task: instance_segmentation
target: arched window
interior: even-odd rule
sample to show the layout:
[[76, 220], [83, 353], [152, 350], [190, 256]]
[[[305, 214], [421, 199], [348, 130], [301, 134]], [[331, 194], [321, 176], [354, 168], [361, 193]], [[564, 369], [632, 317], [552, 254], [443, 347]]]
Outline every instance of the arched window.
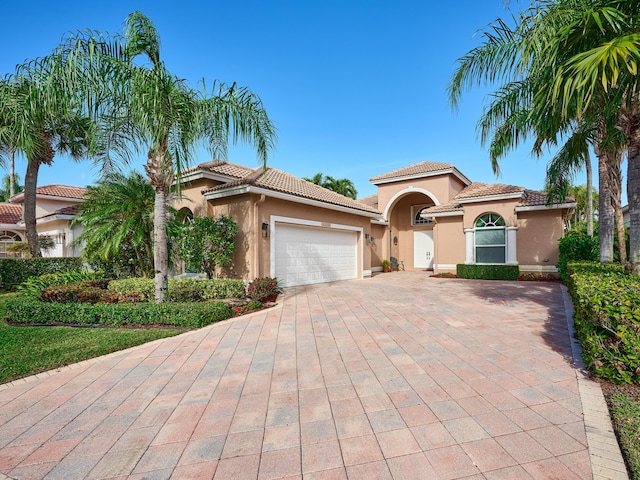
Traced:
[[428, 217], [424, 218], [420, 215], [429, 208], [430, 208], [434, 205], [429, 205], [425, 206], [412, 206], [412, 225], [428, 225], [433, 224], [433, 217]]
[[192, 221], [194, 217], [193, 212], [188, 208], [186, 207], [182, 207], [177, 213], [177, 218], [180, 223], [185, 223], [189, 221]]
[[475, 223], [475, 262], [483, 264], [504, 264], [506, 261], [506, 227], [504, 219], [500, 216], [494, 213], [487, 213], [479, 217]]
[[6, 248], [9, 246], [22, 241], [22, 239], [19, 234], [11, 231], [0, 231], [0, 258], [16, 257], [20, 257], [22, 255], [19, 253], [7, 253]]

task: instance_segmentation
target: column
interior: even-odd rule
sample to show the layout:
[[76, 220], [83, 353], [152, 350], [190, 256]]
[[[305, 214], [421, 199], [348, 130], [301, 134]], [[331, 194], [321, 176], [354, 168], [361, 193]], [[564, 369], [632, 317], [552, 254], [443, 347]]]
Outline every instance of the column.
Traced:
[[517, 249], [516, 232], [519, 227], [506, 227], [506, 264], [511, 265], [518, 265], [517, 256]]
[[475, 264], [474, 245], [474, 228], [469, 228], [464, 230], [465, 235], [466, 251], [465, 264]]

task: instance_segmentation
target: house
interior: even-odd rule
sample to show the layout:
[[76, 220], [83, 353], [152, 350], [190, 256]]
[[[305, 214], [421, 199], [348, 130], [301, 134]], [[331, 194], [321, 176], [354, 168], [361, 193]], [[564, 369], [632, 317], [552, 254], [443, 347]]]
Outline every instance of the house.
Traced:
[[[50, 236], [54, 242], [53, 248], [43, 251], [43, 256], [48, 257], [79, 256], [82, 250], [72, 246], [72, 242], [82, 233], [82, 227], [78, 225], [72, 227], [71, 223], [77, 212], [78, 205], [84, 200], [86, 188], [63, 185], [46, 185], [36, 188], [36, 222], [38, 234]], [[23, 212], [24, 192], [12, 196], [9, 203], [0, 203], [0, 258], [12, 257], [16, 256], [5, 252], [8, 245], [25, 240], [25, 226], [23, 218]]]
[[182, 217], [230, 215], [239, 225], [234, 264], [227, 274], [246, 279], [268, 276], [279, 278], [285, 286], [289, 286], [367, 277], [381, 268], [382, 260], [394, 257], [410, 270], [430, 270], [435, 273], [454, 272], [458, 263], [492, 263], [518, 265], [522, 273], [555, 274], [558, 257], [558, 241], [564, 230], [563, 220], [575, 205], [573, 201], [547, 206], [545, 193], [515, 186], [472, 182], [452, 164], [423, 162], [372, 177], [371, 182], [379, 188], [377, 194], [357, 200], [350, 199], [274, 168], [250, 168], [221, 161], [210, 161], [185, 171], [181, 179], [183, 198], [175, 205]]

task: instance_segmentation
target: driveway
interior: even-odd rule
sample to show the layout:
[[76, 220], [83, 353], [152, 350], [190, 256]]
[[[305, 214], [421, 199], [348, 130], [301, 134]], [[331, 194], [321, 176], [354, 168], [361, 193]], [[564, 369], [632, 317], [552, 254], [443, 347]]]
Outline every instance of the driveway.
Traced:
[[0, 477], [70, 479], [92, 478], [339, 479], [557, 479], [626, 478], [598, 386], [586, 379], [575, 366], [567, 320], [570, 303], [560, 284], [531, 282], [494, 282], [431, 278], [420, 272], [394, 272], [369, 279], [286, 289], [277, 307], [38, 376], [0, 387]]

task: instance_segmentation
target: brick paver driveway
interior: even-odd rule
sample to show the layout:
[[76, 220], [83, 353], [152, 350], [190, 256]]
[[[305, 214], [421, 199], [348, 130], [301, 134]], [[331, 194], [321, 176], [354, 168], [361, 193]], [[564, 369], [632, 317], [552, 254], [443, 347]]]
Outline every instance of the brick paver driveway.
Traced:
[[560, 284], [524, 282], [487, 282], [429, 278], [425, 273], [399, 272], [363, 280], [289, 289], [275, 308], [168, 339], [155, 342], [0, 389], [0, 472], [14, 478], [91, 478], [348, 479], [582, 479], [593, 478], [581, 401], [572, 357]]

